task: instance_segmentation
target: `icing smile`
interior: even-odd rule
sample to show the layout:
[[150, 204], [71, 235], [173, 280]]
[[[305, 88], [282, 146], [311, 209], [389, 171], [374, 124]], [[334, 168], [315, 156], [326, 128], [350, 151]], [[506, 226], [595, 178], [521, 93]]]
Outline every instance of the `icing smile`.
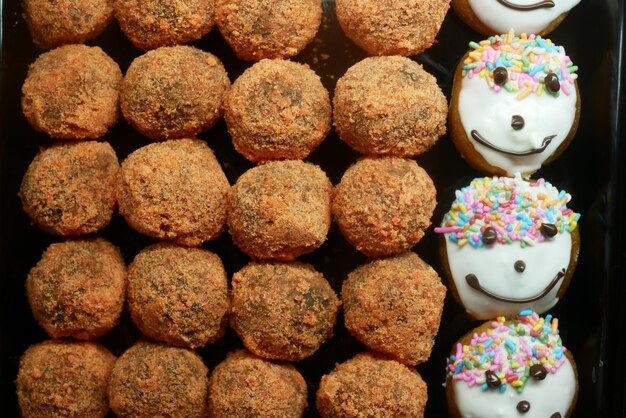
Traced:
[[544, 8], [551, 8], [555, 7], [555, 3], [553, 1], [549, 0], [540, 1], [536, 3], [525, 5], [516, 4], [511, 2], [507, 0], [496, 0], [501, 4], [511, 9], [522, 11], [526, 11], [539, 9]]
[[473, 274], [468, 274], [465, 278], [469, 286], [474, 289], [493, 299], [500, 301], [511, 303], [530, 303], [539, 300], [548, 294], [565, 275], [565, 269], [563, 269], [557, 273], [553, 279], [543, 291], [536, 295], [528, 298], [519, 298], [521, 299], [503, 297], [484, 289], [480, 284], [479, 279]]
[[472, 130], [471, 133], [472, 138], [479, 143], [491, 149], [501, 153], [510, 155], [515, 156], [525, 156], [542, 153], [548, 147], [552, 140], [556, 135], [547, 136], [543, 139], [542, 144], [539, 148], [537, 148], [525, 151], [511, 151], [497, 146], [493, 144], [486, 139], [476, 130]]

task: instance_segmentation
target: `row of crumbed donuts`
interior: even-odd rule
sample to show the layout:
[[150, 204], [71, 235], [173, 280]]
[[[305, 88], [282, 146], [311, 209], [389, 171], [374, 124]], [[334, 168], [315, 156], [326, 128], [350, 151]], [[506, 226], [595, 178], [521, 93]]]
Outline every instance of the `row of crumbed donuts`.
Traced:
[[[99, 343], [50, 340], [29, 347], [21, 358], [16, 384], [21, 416], [27, 418], [63, 414], [75, 416], [105, 417], [110, 409], [119, 417], [143, 416], [228, 417], [254, 416], [296, 418], [301, 417], [307, 405], [307, 385], [303, 377], [292, 364], [262, 359], [245, 350], [232, 351], [210, 373], [201, 357], [192, 350], [167, 346], [147, 341], [139, 341], [128, 349], [118, 359]], [[392, 416], [399, 414], [416, 417], [423, 416], [427, 397], [427, 386], [416, 370], [380, 355], [369, 352], [362, 352], [335, 367], [333, 371], [322, 377], [317, 394], [317, 409], [322, 417], [347, 416]]]

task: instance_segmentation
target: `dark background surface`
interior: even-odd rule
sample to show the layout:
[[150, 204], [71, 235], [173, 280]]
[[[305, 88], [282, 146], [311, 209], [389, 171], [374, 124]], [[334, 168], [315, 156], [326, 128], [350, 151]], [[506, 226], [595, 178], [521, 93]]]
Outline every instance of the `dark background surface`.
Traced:
[[[556, 43], [562, 45], [578, 66], [582, 109], [578, 133], [568, 149], [550, 166], [542, 168], [534, 177], [542, 177], [574, 196], [569, 207], [582, 214], [580, 228], [582, 245], [578, 266], [569, 289], [551, 313], [560, 319], [563, 342], [574, 354], [578, 366], [580, 393], [574, 417], [613, 417], [625, 415], [626, 348], [623, 333], [626, 328], [626, 302], [623, 270], [624, 256], [624, 147], [619, 140], [624, 128], [620, 98], [623, 87], [620, 82], [623, 24], [623, 0], [583, 0], [549, 37]], [[31, 226], [21, 207], [17, 193], [22, 176], [39, 147], [51, 144], [48, 137], [33, 130], [22, 115], [20, 107], [20, 91], [28, 66], [41, 52], [31, 43], [18, 0], [5, 0], [2, 9], [2, 54], [0, 159], [0, 416], [18, 416], [14, 385], [19, 358], [29, 345], [47, 338], [30, 313], [24, 290], [24, 278], [49, 244], [60, 240]], [[325, 3], [325, 19], [316, 40], [294, 60], [309, 63], [332, 94], [336, 80], [353, 64], [366, 56], [345, 37], [334, 18], [334, 2]], [[443, 386], [445, 359], [454, 341], [480, 323], [470, 319], [448, 294], [440, 329], [431, 359], [417, 368], [430, 387], [426, 417], [443, 417], [447, 415]], [[431, 150], [416, 159], [433, 178], [438, 191], [438, 204], [432, 221], [438, 223], [454, 198], [454, 190], [464, 186], [479, 175], [464, 163], [448, 137], [444, 135]], [[436, 77], [449, 100], [453, 72], [469, 41], [484, 38], [469, 29], [450, 11], [445, 20], [436, 45], [414, 58]], [[310, 398], [306, 416], [316, 416], [314, 398], [321, 376], [362, 350], [363, 346], [347, 333], [340, 315], [333, 339], [325, 343], [313, 357], [295, 364], [307, 381]], [[338, 294], [346, 274], [365, 261], [365, 257], [349, 246], [333, 226], [328, 240], [318, 251], [301, 258], [323, 272]], [[324, 168], [334, 185], [357, 156], [332, 133], [308, 159]], [[236, 153], [230, 142], [224, 122], [220, 121], [214, 128], [200, 136], [214, 149], [232, 184], [251, 164]], [[132, 231], [117, 214], [112, 223], [100, 233], [123, 250], [127, 263], [152, 240]], [[125, 71], [132, 59], [142, 53], [127, 42], [115, 21], [92, 45], [101, 46]], [[223, 62], [232, 81], [251, 64], [238, 61], [215, 27], [209, 35], [194, 45], [217, 55]], [[102, 139], [112, 143], [120, 160], [148, 142], [122, 120]], [[125, 312], [119, 325], [100, 341], [118, 356], [141, 336]], [[250, 260], [233, 246], [229, 234], [204, 245], [221, 256], [230, 276]], [[198, 350], [210, 369], [223, 359], [227, 351], [242, 346], [235, 333], [229, 330], [222, 341]], [[414, 250], [442, 275], [437, 249], [437, 238], [431, 229]]]

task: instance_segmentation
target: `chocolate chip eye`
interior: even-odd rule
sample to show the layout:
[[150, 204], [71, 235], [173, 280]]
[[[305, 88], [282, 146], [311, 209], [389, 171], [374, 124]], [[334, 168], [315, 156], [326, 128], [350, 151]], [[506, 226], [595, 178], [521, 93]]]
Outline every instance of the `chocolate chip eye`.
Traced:
[[539, 380], [544, 380], [547, 375], [547, 371], [543, 365], [539, 364], [535, 364], [531, 366], [530, 370], [530, 374], [534, 379]]
[[486, 227], [484, 231], [483, 230], [482, 239], [483, 243], [489, 245], [495, 243], [497, 238], [497, 234], [496, 230], [492, 227]]
[[495, 388], [501, 386], [502, 382], [499, 378], [493, 371], [487, 370], [485, 373], [485, 377], [487, 385], [490, 387]]
[[521, 260], [517, 260], [514, 264], [514, 270], [520, 273], [524, 272], [526, 266], [525, 262]]
[[545, 76], [544, 82], [546, 89], [551, 93], [555, 94], [560, 91], [561, 86], [557, 75], [553, 73], [550, 73]]
[[540, 230], [541, 232], [544, 237], [551, 238], [555, 236], [558, 232], [558, 231], [557, 227], [553, 224], [549, 223], [542, 223]]
[[517, 404], [516, 408], [520, 413], [524, 413], [528, 412], [530, 408], [530, 404], [528, 401], [524, 400], [522, 401], [521, 401]]
[[503, 86], [508, 80], [508, 72], [505, 67], [500, 67], [496, 68], [493, 72], [493, 79], [495, 84], [499, 86]]
[[562, 417], [560, 413], [559, 412], [555, 412], [557, 413], [552, 414], [550, 418], [560, 418]]
[[512, 118], [511, 127], [515, 130], [520, 130], [525, 127], [525, 122], [522, 116], [518, 115], [513, 115]]

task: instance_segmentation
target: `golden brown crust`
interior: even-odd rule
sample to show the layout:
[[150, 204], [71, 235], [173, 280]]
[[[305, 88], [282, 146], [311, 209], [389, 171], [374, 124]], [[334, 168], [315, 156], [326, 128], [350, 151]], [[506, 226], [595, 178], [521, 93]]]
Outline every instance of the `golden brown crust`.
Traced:
[[450, 0], [387, 0], [383, 2], [372, 0], [336, 0], [336, 12], [339, 23], [346, 35], [360, 47], [367, 51], [371, 55], [401, 55], [406, 56], [418, 54], [428, 48], [434, 43], [438, 32], [450, 5]]
[[128, 308], [134, 322], [145, 335], [172, 345], [194, 348], [215, 342], [223, 336], [228, 322], [229, 303], [227, 278], [222, 262], [218, 256], [204, 249], [178, 247], [172, 244], [160, 243], [145, 248], [135, 257], [128, 270]]
[[396, 254], [409, 249], [421, 239], [430, 224], [430, 219], [436, 204], [436, 191], [433, 183], [427, 173], [412, 160], [393, 157], [373, 158], [366, 157], [361, 159], [347, 170], [334, 190], [332, 211], [335, 219], [344, 237], [361, 252], [371, 257], [378, 257]]
[[209, 416], [216, 418], [300, 418], [307, 405], [307, 389], [305, 381], [298, 371], [291, 364], [269, 361], [256, 356], [245, 350], [238, 350], [228, 354], [225, 360], [216, 366], [211, 376], [209, 386]]
[[98, 47], [91, 47], [83, 45], [65, 45], [40, 55], [29, 67], [27, 76], [22, 88], [22, 109], [25, 116], [34, 129], [49, 134], [52, 138], [65, 139], [96, 139], [102, 137], [118, 120], [118, 100], [122, 74], [118, 65]]
[[446, 132], [447, 101], [437, 84], [435, 77], [423, 70], [421, 65], [407, 58], [395, 56], [367, 58], [354, 65], [338, 80], [333, 101], [334, 109], [334, 124], [341, 139], [360, 153], [368, 155], [389, 155], [405, 157], [412, 157], [426, 152]]
[[394, 257], [371, 261], [350, 273], [343, 284], [341, 295], [344, 309], [344, 319], [346, 327], [352, 335], [371, 349], [377, 351], [408, 365], [415, 365], [428, 360], [439, 327], [446, 290], [436, 272], [413, 252], [407, 252]]
[[307, 264], [293, 262], [291, 263], [251, 263], [235, 274], [232, 279], [232, 307], [230, 323], [248, 349], [255, 354], [266, 358], [293, 361], [298, 361], [310, 356], [317, 350], [324, 341], [332, 336], [340, 302], [323, 275]]
[[87, 417], [104, 418], [109, 411], [107, 389], [115, 358], [105, 347], [95, 343], [48, 340], [29, 347], [20, 359], [19, 369], [16, 381], [17, 393], [21, 416], [25, 418], [54, 417], [69, 417], [76, 418]]
[[416, 370], [383, 356], [368, 352], [362, 352], [346, 362], [337, 365], [333, 371], [322, 377], [317, 394], [317, 410], [323, 418], [347, 418], [362, 417], [366, 418], [405, 417], [419, 418], [424, 416], [424, 410], [427, 400], [427, 389], [426, 384]]
[[286, 58], [298, 54], [315, 36], [321, 22], [322, 14], [322, 0], [215, 0], [216, 13], [215, 17], [216, 23], [222, 35], [240, 59], [248, 61], [257, 61], [264, 58]]

